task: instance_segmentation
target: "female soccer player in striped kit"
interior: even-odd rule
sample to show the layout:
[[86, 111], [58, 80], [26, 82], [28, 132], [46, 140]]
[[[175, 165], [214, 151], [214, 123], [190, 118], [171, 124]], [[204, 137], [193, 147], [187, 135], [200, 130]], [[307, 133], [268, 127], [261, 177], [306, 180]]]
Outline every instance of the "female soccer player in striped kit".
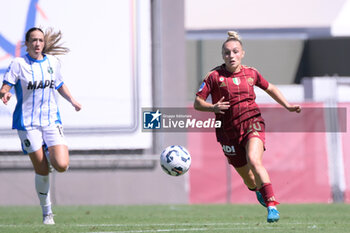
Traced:
[[[225, 63], [213, 69], [206, 77], [200, 88], [196, 94], [194, 105], [195, 109], [202, 111], [215, 112], [217, 120], [222, 120], [222, 127], [216, 130], [217, 140], [221, 145], [229, 163], [232, 165], [242, 178], [247, 187], [251, 190], [256, 192], [259, 202], [263, 205], [267, 207], [267, 222], [277, 222], [280, 217], [276, 205], [279, 204], [276, 200], [268, 173], [262, 163], [262, 158], [265, 147], [265, 125], [258, 106], [255, 101], [254, 84], [264, 90], [277, 102], [291, 112], [295, 112], [299, 113], [302, 108], [298, 105], [293, 105], [289, 104], [280, 91], [272, 84], [266, 81], [256, 69], [242, 65], [241, 61], [245, 53], [242, 46], [242, 42], [238, 34], [233, 31], [229, 31], [227, 40], [222, 44], [222, 56]], [[210, 93], [212, 97], [212, 103], [208, 103], [206, 100]]]
[[53, 214], [51, 209], [49, 175], [49, 162], [59, 172], [64, 172], [68, 169], [69, 163], [69, 154], [63, 131], [55, 90], [68, 101], [72, 104], [76, 111], [81, 111], [81, 106], [72, 96], [67, 87], [64, 83], [60, 71], [60, 64], [58, 60], [54, 55], [61, 55], [65, 54], [70, 50], [58, 44], [61, 38], [61, 32], [54, 33], [52, 29], [47, 30], [45, 34], [42, 29], [34, 27], [28, 30], [25, 36], [25, 45], [27, 49], [27, 54], [13, 60], [4, 76], [4, 80], [0, 92], [0, 97], [5, 105], [11, 98], [10, 88], [14, 87], [17, 99], [17, 104], [13, 116], [13, 121], [12, 128], [17, 130], [24, 153], [29, 154], [32, 163], [35, 171], [35, 186], [40, 202], [42, 208], [44, 224], [54, 224]]

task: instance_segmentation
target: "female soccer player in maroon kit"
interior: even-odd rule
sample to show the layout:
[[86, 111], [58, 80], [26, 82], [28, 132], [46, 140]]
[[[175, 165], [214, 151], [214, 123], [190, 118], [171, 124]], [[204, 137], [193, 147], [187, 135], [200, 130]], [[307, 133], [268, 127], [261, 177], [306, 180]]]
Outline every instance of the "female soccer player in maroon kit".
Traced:
[[[229, 31], [228, 38], [222, 45], [222, 56], [225, 63], [213, 69], [206, 77], [196, 95], [194, 106], [196, 110], [202, 111], [215, 112], [217, 120], [221, 120], [223, 126], [216, 130], [217, 141], [221, 144], [225, 155], [230, 163], [240, 175], [246, 185], [250, 190], [255, 191], [261, 204], [267, 207], [268, 212], [267, 217], [267, 222], [277, 222], [279, 219], [279, 213], [276, 207], [278, 203], [275, 198], [268, 172], [264, 167], [262, 163], [262, 158], [265, 147], [265, 125], [258, 106], [255, 101], [254, 84], [267, 92], [273, 99], [284, 107], [289, 111], [299, 113], [302, 108], [298, 105], [293, 105], [289, 104], [277, 87], [266, 81], [256, 69], [242, 65], [241, 61], [245, 54], [240, 37], [235, 31]], [[212, 103], [205, 102], [210, 93], [212, 97]]]

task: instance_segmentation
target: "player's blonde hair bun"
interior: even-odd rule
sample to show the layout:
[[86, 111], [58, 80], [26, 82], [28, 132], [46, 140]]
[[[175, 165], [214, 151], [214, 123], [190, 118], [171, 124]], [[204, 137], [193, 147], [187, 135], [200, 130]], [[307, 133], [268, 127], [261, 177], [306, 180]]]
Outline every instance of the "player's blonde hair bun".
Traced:
[[230, 40], [231, 39], [241, 41], [241, 39], [239, 35], [236, 31], [228, 31], [227, 34], [228, 34], [228, 38], [226, 39]]

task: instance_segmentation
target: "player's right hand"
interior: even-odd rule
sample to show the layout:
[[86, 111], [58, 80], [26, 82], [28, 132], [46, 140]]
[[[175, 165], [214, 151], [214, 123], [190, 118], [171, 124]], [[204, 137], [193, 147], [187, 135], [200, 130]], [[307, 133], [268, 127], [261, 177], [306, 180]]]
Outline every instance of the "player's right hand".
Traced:
[[224, 114], [226, 113], [222, 110], [226, 110], [229, 109], [230, 106], [228, 101], [224, 101], [224, 97], [225, 99], [224, 95], [217, 103], [213, 105], [213, 109], [215, 113]]
[[6, 92], [3, 96], [1, 100], [2, 100], [5, 105], [6, 105], [12, 96], [13, 95], [9, 92]]

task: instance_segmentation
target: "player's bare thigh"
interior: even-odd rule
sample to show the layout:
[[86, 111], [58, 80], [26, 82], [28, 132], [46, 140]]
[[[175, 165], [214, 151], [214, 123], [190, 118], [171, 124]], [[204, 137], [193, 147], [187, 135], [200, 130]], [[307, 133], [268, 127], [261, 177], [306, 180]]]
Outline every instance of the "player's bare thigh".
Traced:
[[64, 172], [68, 169], [69, 163], [69, 154], [68, 147], [65, 145], [56, 145], [48, 147], [48, 148], [50, 156], [50, 161], [52, 166], [59, 172]]
[[250, 137], [246, 144], [246, 153], [248, 162], [252, 165], [261, 165], [262, 161], [263, 154], [264, 150], [264, 146], [263, 142], [260, 138], [256, 137]]

